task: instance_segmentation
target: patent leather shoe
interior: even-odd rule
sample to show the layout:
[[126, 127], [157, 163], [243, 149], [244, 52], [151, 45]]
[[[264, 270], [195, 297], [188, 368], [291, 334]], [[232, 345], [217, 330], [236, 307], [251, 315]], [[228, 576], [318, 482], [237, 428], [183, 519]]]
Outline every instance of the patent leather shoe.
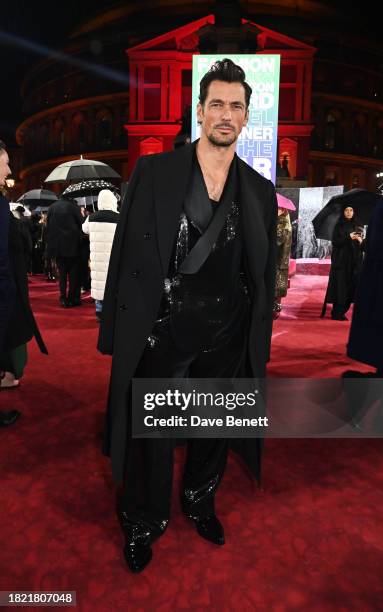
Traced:
[[190, 517], [193, 521], [195, 525], [197, 531], [200, 536], [206, 540], [212, 543], [217, 545], [221, 545], [225, 544], [224, 530], [222, 525], [215, 514], [207, 516], [201, 517]]
[[118, 513], [119, 520], [125, 536], [125, 540], [124, 555], [129, 568], [134, 573], [139, 573], [148, 565], [152, 558], [152, 553], [151, 544], [163, 534], [168, 524], [168, 520], [153, 520], [150, 525], [143, 520], [139, 519], [132, 519], [123, 511]]
[[131, 572], [136, 573], [142, 572], [152, 559], [152, 550], [150, 546], [142, 544], [136, 543], [126, 543], [124, 549], [124, 553], [125, 559], [129, 568]]

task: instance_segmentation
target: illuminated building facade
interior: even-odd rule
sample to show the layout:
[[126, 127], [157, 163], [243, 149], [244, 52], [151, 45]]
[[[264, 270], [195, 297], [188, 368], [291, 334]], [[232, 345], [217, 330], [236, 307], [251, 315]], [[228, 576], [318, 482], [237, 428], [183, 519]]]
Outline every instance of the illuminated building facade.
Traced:
[[[93, 18], [73, 32], [64, 53], [74, 60], [64, 63], [50, 57], [37, 65], [28, 75], [23, 85], [25, 119], [17, 129], [17, 142], [23, 148], [20, 191], [39, 186], [53, 167], [80, 154], [109, 163], [127, 180], [138, 156], [171, 149], [191, 104], [191, 59], [193, 53], [214, 52], [281, 53], [281, 80], [278, 137], [278, 152], [283, 182], [304, 181], [311, 186], [336, 184], [376, 188], [376, 173], [383, 161], [383, 78], [378, 68], [383, 62], [383, 45], [358, 39], [354, 33], [341, 33], [342, 18], [328, 2], [301, 2], [298, 10], [295, 2], [184, 2], [180, 0], [172, 2], [130, 2]], [[89, 63], [102, 67], [109, 77], [89, 68]]]

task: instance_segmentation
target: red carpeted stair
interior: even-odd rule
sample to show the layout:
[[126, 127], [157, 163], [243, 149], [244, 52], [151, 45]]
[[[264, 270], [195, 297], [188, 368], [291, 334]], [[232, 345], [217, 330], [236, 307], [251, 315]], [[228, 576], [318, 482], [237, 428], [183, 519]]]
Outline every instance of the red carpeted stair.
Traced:
[[[30, 360], [19, 390], [0, 392], [0, 409], [19, 408], [23, 415], [15, 426], [0, 430], [1, 506], [0, 590], [77, 590], [77, 609], [92, 612], [194, 610], [274, 611], [347, 612], [383, 609], [383, 531], [381, 514], [383, 506], [383, 442], [377, 439], [329, 440], [267, 440], [265, 452], [263, 492], [255, 488], [236, 460], [231, 458], [217, 498], [217, 512], [226, 529], [226, 546], [218, 548], [200, 539], [179, 510], [178, 495], [174, 495], [172, 520], [164, 537], [154, 545], [154, 560], [142, 575], [132, 575], [126, 568], [122, 553], [122, 536], [114, 514], [114, 490], [108, 462], [100, 453], [100, 439], [106, 395], [110, 360], [96, 353], [97, 327], [93, 304], [88, 297], [82, 307], [66, 310], [59, 308], [57, 288], [35, 276], [29, 284], [33, 306], [50, 353], [48, 357], [41, 355], [32, 342], [29, 346]], [[344, 357], [349, 323], [318, 319], [326, 284], [326, 277], [296, 275], [279, 320], [275, 323], [270, 374], [274, 376], [317, 377], [339, 376], [344, 369], [361, 366]], [[175, 485], [177, 489], [183, 449], [177, 451]]]

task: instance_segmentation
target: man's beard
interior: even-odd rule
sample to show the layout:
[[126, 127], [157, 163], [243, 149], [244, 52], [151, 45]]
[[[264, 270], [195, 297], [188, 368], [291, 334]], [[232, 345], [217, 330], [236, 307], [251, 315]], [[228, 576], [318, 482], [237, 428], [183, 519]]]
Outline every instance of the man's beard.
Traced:
[[232, 137], [227, 140], [223, 141], [216, 138], [215, 137], [213, 133], [211, 133], [207, 135], [208, 139], [214, 146], [221, 147], [228, 147], [235, 143], [237, 139], [237, 135], [233, 130], [233, 134]]

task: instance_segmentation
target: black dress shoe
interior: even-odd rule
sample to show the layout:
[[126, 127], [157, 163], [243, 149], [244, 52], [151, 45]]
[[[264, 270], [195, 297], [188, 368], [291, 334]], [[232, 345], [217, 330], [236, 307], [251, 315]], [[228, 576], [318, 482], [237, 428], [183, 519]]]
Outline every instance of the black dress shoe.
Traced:
[[61, 297], [60, 300], [60, 304], [63, 308], [67, 308], [68, 307], [68, 303], [66, 298]]
[[196, 527], [197, 532], [200, 536], [208, 541], [217, 545], [221, 545], [225, 544], [224, 530], [222, 525], [214, 513], [213, 515], [202, 517], [190, 517], [193, 521]]
[[16, 410], [11, 410], [13, 411], [6, 411], [8, 412], [2, 411], [0, 413], [0, 427], [6, 427], [12, 425], [17, 421], [21, 414], [20, 412]]
[[151, 544], [163, 534], [168, 524], [168, 520], [158, 521], [152, 521], [150, 525], [141, 519], [133, 520], [128, 517], [127, 512], [118, 512], [119, 520], [124, 532], [125, 540], [124, 555], [129, 568], [134, 573], [140, 573], [148, 564], [152, 558], [152, 553]]
[[345, 321], [349, 320], [348, 319], [345, 315], [333, 315], [331, 316], [332, 320]]
[[152, 558], [152, 550], [150, 546], [140, 544], [136, 543], [130, 544], [127, 543], [124, 548], [124, 555], [128, 566], [130, 570], [134, 573], [138, 573], [144, 570], [147, 565], [148, 565]]

